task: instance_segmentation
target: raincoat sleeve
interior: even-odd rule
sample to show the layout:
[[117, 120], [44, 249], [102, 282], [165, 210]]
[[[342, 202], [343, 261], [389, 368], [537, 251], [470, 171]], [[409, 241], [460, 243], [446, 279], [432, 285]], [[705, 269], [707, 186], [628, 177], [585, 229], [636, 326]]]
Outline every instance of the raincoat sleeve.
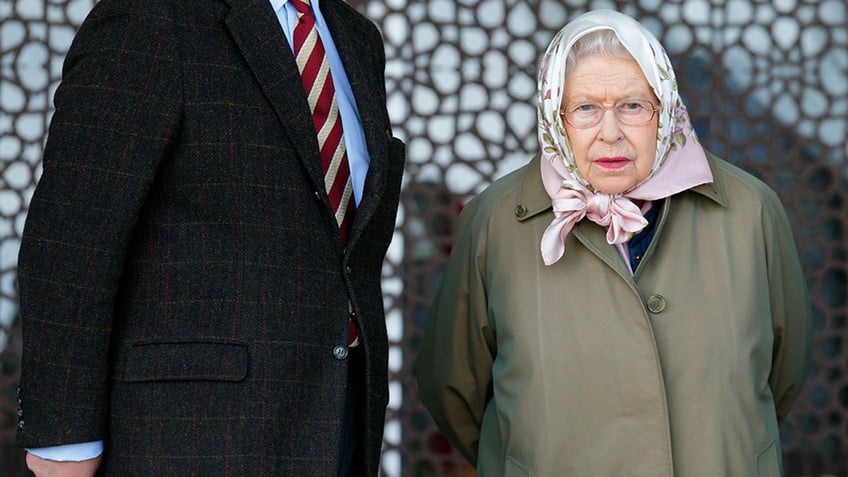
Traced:
[[764, 231], [767, 235], [765, 242], [767, 244], [768, 272], [774, 341], [772, 368], [769, 381], [774, 397], [778, 420], [782, 421], [787, 415], [805, 380], [811, 354], [813, 334], [809, 294], [788, 219], [777, 195], [772, 192], [764, 199]]
[[491, 395], [492, 365], [496, 352], [495, 331], [487, 319], [485, 232], [486, 221], [473, 200], [463, 211], [459, 219], [457, 239], [432, 306], [415, 367], [421, 400], [432, 416], [439, 429], [455, 448], [459, 450], [472, 465], [476, 465], [479, 437], [485, 407]]

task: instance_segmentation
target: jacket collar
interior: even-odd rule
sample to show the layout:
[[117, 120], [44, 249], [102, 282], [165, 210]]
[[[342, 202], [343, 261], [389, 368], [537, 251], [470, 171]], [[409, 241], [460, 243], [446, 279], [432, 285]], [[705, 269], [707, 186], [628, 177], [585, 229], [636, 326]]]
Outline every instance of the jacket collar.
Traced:
[[[551, 200], [542, 183], [540, 166], [541, 162], [541, 157], [538, 153], [525, 168], [516, 194], [515, 215], [518, 222], [524, 222], [530, 218], [547, 212], [552, 209]], [[628, 282], [632, 281], [632, 276], [625, 263], [621, 258], [617, 249], [608, 245], [606, 241], [604, 228], [587, 220], [583, 220], [576, 224], [572, 232], [573, 236], [623, 278]], [[682, 193], [692, 192], [703, 196], [723, 207], [727, 207], [727, 198], [724, 186], [716, 173], [718, 166], [716, 157], [707, 152], [710, 168], [713, 173], [714, 183], [700, 185]], [[668, 213], [668, 207], [664, 207], [660, 218], [655, 238], [660, 236]], [[673, 195], [667, 200], [675, 200]]]
[[[516, 196], [515, 213], [516, 219], [521, 222], [552, 209], [551, 200], [542, 183], [540, 166], [541, 162], [541, 157], [538, 153], [525, 168]], [[724, 207], [728, 205], [726, 190], [717, 173], [717, 157], [707, 151], [707, 157], [714, 179], [712, 183], [705, 184], [689, 189], [689, 192], [693, 192], [703, 196]]]
[[515, 215], [518, 221], [522, 222], [530, 218], [547, 211], [552, 208], [551, 199], [544, 188], [541, 178], [541, 171], [540, 167], [541, 156], [538, 154], [531, 159], [530, 163], [526, 166], [522, 176], [516, 196]]
[[690, 191], [697, 193], [711, 200], [724, 207], [728, 207], [728, 200], [725, 185], [721, 180], [718, 171], [718, 158], [710, 152], [705, 150], [708, 162], [714, 179], [712, 183], [703, 184], [690, 189]]

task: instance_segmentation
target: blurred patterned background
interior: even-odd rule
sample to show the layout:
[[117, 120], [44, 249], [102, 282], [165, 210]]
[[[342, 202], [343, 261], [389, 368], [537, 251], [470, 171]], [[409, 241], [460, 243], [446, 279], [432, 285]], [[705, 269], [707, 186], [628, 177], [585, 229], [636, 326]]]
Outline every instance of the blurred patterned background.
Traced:
[[[408, 142], [408, 162], [396, 232], [384, 268], [385, 302], [390, 341], [391, 392], [383, 461], [383, 476], [471, 476], [474, 472], [444, 440], [417, 399], [411, 368], [430, 303], [452, 243], [453, 223], [462, 204], [496, 178], [524, 164], [536, 150], [535, 77], [537, 62], [555, 32], [572, 18], [590, 9], [613, 8], [636, 17], [662, 41], [674, 63], [682, 93], [703, 143], [715, 153], [757, 175], [778, 191], [791, 218], [812, 295], [816, 329], [814, 360], [807, 385], [783, 429], [784, 464], [788, 476], [848, 476], [848, 240], [848, 6], [844, 0], [534, 0], [350, 0], [382, 29], [386, 43], [389, 110], [396, 133]], [[0, 0], [0, 476], [25, 476], [22, 453], [14, 447], [15, 391], [19, 372], [20, 334], [16, 286], [16, 261], [27, 205], [40, 173], [40, 160], [52, 109], [52, 95], [61, 77], [61, 64], [76, 31], [96, 0]]]

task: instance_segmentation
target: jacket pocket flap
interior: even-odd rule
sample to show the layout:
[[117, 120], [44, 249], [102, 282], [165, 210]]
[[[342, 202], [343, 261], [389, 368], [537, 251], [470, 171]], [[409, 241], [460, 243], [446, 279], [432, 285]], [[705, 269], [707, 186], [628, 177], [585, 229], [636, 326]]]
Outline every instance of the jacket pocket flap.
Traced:
[[135, 343], [128, 349], [124, 380], [130, 382], [173, 381], [226, 381], [237, 382], [246, 378], [248, 367], [248, 344], [235, 342], [192, 342], [153, 342]]

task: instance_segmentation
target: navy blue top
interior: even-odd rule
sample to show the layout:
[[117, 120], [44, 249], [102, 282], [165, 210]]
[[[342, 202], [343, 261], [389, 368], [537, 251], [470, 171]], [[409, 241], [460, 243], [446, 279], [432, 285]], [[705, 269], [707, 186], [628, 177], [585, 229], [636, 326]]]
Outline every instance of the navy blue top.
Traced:
[[633, 272], [635, 272], [654, 236], [659, 212], [662, 206], [663, 201], [656, 201], [649, 210], [645, 213], [644, 217], [648, 221], [648, 225], [641, 231], [633, 236], [628, 243], [630, 264]]

